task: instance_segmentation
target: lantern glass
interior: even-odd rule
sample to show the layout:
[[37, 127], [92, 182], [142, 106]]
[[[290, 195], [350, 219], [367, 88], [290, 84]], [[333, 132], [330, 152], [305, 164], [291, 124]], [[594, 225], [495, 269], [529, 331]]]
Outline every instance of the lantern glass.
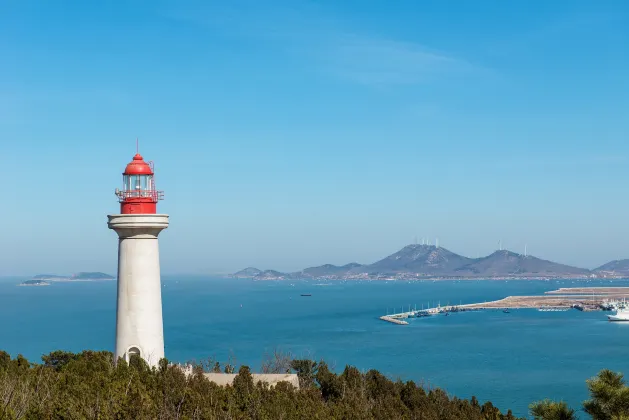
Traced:
[[148, 196], [153, 189], [153, 175], [124, 175], [123, 178], [124, 190], [128, 192], [131, 197], [135, 197]]

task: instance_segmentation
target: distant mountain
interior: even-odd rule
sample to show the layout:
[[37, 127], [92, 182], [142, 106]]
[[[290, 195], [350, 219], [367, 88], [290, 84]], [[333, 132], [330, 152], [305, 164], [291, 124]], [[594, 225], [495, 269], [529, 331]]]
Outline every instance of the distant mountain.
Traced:
[[262, 273], [262, 272], [263, 271], [253, 267], [248, 267], [233, 274], [229, 277], [242, 278], [252, 278]]
[[330, 264], [326, 264], [321, 266], [307, 268], [299, 272], [289, 273], [285, 273], [274, 270], [268, 270], [262, 271], [251, 267], [230, 275], [233, 278], [252, 278], [256, 280], [294, 279], [323, 278], [342, 278], [353, 269], [361, 266], [361, 264], [355, 263], [350, 263], [343, 266], [338, 266]]
[[535, 277], [539, 276], [550, 277], [587, 276], [590, 274], [590, 270], [565, 265], [541, 259], [531, 256], [526, 256], [506, 250], [497, 251], [486, 257], [474, 260], [474, 262], [463, 266], [456, 269], [457, 276], [472, 277], [502, 277], [506, 276], [531, 277]]
[[405, 273], [422, 274], [431, 276], [440, 275], [448, 275], [454, 272], [458, 268], [473, 261], [472, 259], [456, 254], [446, 249], [432, 245], [408, 245], [399, 251], [375, 263], [352, 270], [354, 272], [385, 274]]
[[342, 266], [338, 266], [330, 264], [326, 264], [321, 266], [307, 268], [302, 271], [298, 273], [293, 273], [292, 276], [299, 276], [307, 278], [316, 278], [334, 276], [342, 276], [347, 274], [351, 271], [363, 266], [361, 264], [355, 263], [350, 263]]
[[242, 273], [254, 274], [253, 278], [258, 280], [323, 278], [336, 279], [368, 279], [391, 278], [413, 279], [432, 278], [577, 278], [599, 276], [614, 277], [629, 276], [629, 260], [615, 261], [598, 268], [594, 272], [586, 269], [561, 264], [531, 256], [526, 256], [505, 250], [497, 251], [486, 257], [474, 259], [457, 254], [444, 248], [431, 245], [415, 245], [407, 245], [399, 251], [377, 262], [366, 265], [355, 263], [339, 266], [329, 264], [307, 268], [299, 272], [291, 273], [283, 273], [272, 270], [260, 271], [251, 267], [231, 275], [236, 278]]
[[629, 276], [629, 259], [625, 259], [621, 260], [615, 260], [605, 264], [595, 269], [594, 272], [603, 276], [614, 276], [625, 277]]

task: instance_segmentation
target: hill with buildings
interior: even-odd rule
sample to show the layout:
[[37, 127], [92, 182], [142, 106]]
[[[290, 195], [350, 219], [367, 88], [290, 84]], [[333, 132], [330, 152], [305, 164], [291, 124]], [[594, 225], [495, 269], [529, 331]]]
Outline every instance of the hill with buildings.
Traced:
[[253, 277], [254, 279], [261, 280], [281, 280], [288, 279], [292, 278], [291, 274], [284, 273], [274, 270], [264, 270], [257, 275]]
[[303, 277], [315, 277], [342, 276], [348, 275], [353, 270], [359, 269], [363, 265], [356, 263], [350, 263], [342, 266], [338, 266], [330, 264], [307, 268], [298, 273], [292, 273], [293, 276], [297, 275], [301, 275]]
[[471, 258], [460, 255], [445, 248], [432, 245], [424, 245], [412, 244], [374, 263], [364, 265], [352, 263], [341, 266], [329, 264], [307, 268], [297, 272], [284, 273], [274, 270], [263, 271], [251, 268], [246, 269], [232, 275], [234, 277], [243, 277], [243, 273], [256, 280], [317, 279], [413, 279], [473, 279], [580, 278], [621, 278], [629, 276], [629, 260], [615, 261], [593, 270], [571, 266], [505, 250], [500, 250], [481, 258]]
[[372, 264], [355, 269], [353, 273], [364, 273], [378, 276], [402, 273], [409, 273], [428, 276], [443, 275], [452, 275], [456, 269], [473, 261], [472, 259], [456, 254], [444, 248], [431, 245], [408, 245], [399, 251], [383, 259]]
[[244, 269], [230, 275], [230, 277], [239, 278], [252, 278], [262, 273], [262, 270], [253, 267], [249, 267]]
[[601, 277], [629, 277], [629, 259], [624, 259], [622, 260], [615, 260], [605, 264], [595, 269], [594, 272], [598, 274]]

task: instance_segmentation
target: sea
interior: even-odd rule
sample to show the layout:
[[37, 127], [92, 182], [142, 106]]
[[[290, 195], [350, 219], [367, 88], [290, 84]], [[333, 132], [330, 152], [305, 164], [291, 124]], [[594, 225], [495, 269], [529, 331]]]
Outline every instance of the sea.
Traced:
[[[277, 349], [297, 357], [324, 360], [339, 373], [348, 364], [363, 370], [376, 369], [393, 379], [412, 380], [427, 387], [438, 387], [457, 397], [468, 398], [475, 396], [482, 402], [489, 400], [502, 410], [512, 409], [515, 415], [528, 416], [529, 403], [547, 398], [566, 401], [586, 418], [580, 407], [588, 395], [585, 381], [604, 368], [629, 373], [629, 323], [609, 323], [604, 312], [542, 312], [532, 309], [474, 311], [409, 320], [409, 325], [397, 325], [378, 320], [379, 316], [412, 308], [490, 301], [512, 295], [534, 295], [562, 287], [628, 285], [629, 281], [439, 281], [257, 281], [246, 279], [226, 279], [197, 276], [163, 276], [162, 283], [166, 358], [176, 362], [215, 360], [249, 366], [258, 371], [263, 359]], [[16, 287], [24, 278], [0, 278], [0, 349], [39, 362], [42, 355], [58, 349], [77, 352], [86, 349], [113, 350], [115, 335], [116, 281], [61, 282], [45, 287]]]

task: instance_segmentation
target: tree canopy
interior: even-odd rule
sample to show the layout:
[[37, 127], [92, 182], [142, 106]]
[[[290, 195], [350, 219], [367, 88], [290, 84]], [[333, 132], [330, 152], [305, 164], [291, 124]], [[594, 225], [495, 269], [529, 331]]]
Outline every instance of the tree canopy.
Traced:
[[[629, 420], [629, 387], [626, 386], [623, 375], [619, 373], [615, 373], [609, 370], [602, 370], [597, 376], [586, 381], [587, 386], [590, 394], [590, 399], [583, 403], [583, 411], [590, 416], [594, 420]], [[547, 400], [531, 404], [530, 409], [532, 414], [536, 420], [573, 420], [577, 418], [573, 409], [569, 408], [565, 402], [558, 402]]]
[[425, 389], [412, 382], [392, 381], [377, 371], [362, 372], [349, 365], [339, 374], [333, 372], [326, 363], [307, 360], [293, 360], [288, 364], [275, 354], [274, 362], [265, 364], [267, 371], [294, 371], [299, 375], [300, 385], [299, 390], [287, 383], [280, 383], [272, 388], [262, 382], [254, 383], [250, 369], [244, 365], [240, 367], [232, 385], [221, 387], [207, 380], [203, 373], [207, 371], [220, 371], [218, 363], [196, 364], [188, 375], [178, 366], [161, 359], [158, 368], [150, 368], [140, 357], [133, 357], [129, 364], [121, 359], [114, 363], [113, 353], [102, 351], [84, 351], [78, 354], [57, 351], [42, 357], [42, 363], [31, 363], [19, 355], [13, 359], [6, 352], [0, 352], [0, 419], [139, 419], [275, 419], [337, 419], [516, 420], [510, 412], [503, 414], [488, 401], [481, 405], [475, 398], [464, 400], [449, 396], [442, 389]]
[[[104, 351], [84, 351], [80, 353], [56, 351], [42, 357], [42, 363], [32, 363], [20, 355], [14, 358], [0, 350], [0, 420], [17, 419], [33, 420], [46, 419], [136, 419], [185, 420], [208, 419], [327, 419], [516, 420], [510, 411], [503, 413], [489, 402], [481, 405], [475, 397], [465, 400], [450, 396], [440, 388], [426, 389], [412, 382], [393, 381], [375, 370], [364, 372], [348, 365], [341, 373], [336, 373], [325, 363], [305, 359], [293, 360], [278, 351], [269, 356], [262, 366], [264, 373], [296, 372], [299, 378], [299, 389], [283, 381], [274, 387], [255, 381], [248, 366], [240, 366], [232, 385], [221, 387], [206, 379], [205, 372], [235, 371], [237, 367], [232, 357], [222, 370], [219, 363], [211, 360], [206, 363], [193, 364], [190, 370], [162, 359], [157, 368], [152, 368], [136, 355], [127, 363], [120, 358], [116, 363], [112, 353]], [[586, 382], [591, 398], [583, 403], [583, 411], [594, 420], [629, 420], [629, 389], [622, 374], [604, 370]], [[564, 402], [545, 400], [531, 404], [530, 413], [535, 420], [576, 420], [575, 411]]]

